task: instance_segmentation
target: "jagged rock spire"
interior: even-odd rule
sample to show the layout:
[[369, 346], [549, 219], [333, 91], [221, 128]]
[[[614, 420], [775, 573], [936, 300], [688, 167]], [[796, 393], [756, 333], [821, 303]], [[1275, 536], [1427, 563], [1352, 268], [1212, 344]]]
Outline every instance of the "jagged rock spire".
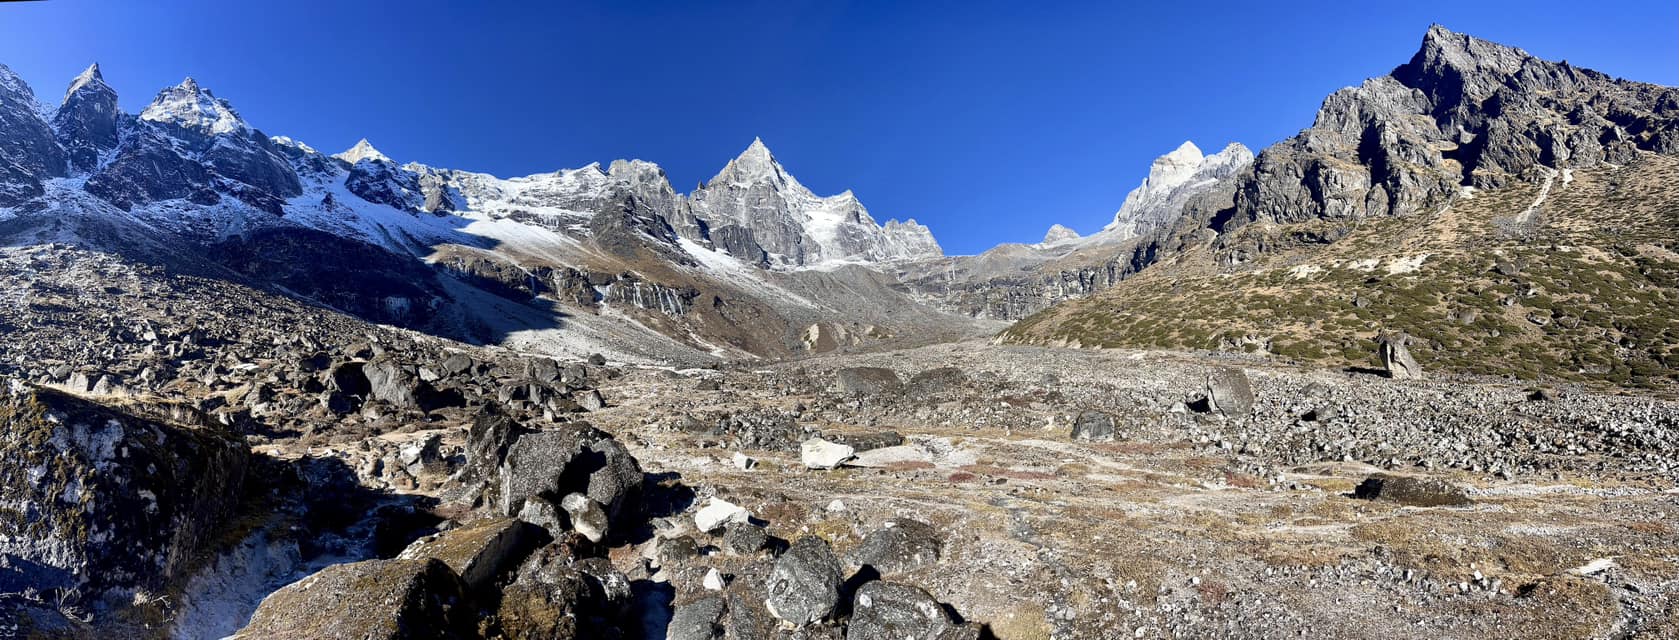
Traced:
[[118, 139], [117, 133], [119, 112], [116, 91], [104, 82], [98, 63], [93, 63], [70, 83], [52, 123], [56, 138], [68, 154], [73, 169], [79, 172], [91, 171], [97, 166], [101, 152], [117, 147]]

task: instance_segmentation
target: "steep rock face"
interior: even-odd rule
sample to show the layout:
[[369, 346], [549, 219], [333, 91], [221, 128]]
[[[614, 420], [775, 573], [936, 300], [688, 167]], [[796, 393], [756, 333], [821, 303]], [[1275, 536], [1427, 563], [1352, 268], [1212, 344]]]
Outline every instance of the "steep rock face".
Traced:
[[[745, 229], [775, 264], [796, 266], [858, 259], [876, 261], [928, 258], [942, 255], [926, 228], [911, 221], [880, 226], [850, 191], [829, 197], [818, 197], [789, 174], [758, 139], [711, 180], [691, 194], [694, 215], [714, 230], [731, 226]], [[738, 241], [747, 234], [737, 232], [731, 235]], [[754, 251], [741, 247], [748, 256]]]
[[1240, 143], [1232, 143], [1221, 151], [1206, 157], [1196, 145], [1187, 141], [1174, 151], [1155, 159], [1144, 182], [1129, 193], [1113, 221], [1096, 236], [1103, 241], [1119, 241], [1147, 234], [1168, 226], [1179, 217], [1185, 204], [1192, 198], [1214, 187], [1219, 181], [1227, 179], [1244, 169], [1254, 161], [1253, 153]]
[[1639, 151], [1679, 153], [1679, 90], [1616, 79], [1597, 72], [1535, 58], [1522, 51], [1433, 26], [1413, 59], [1387, 75], [1332, 94], [1323, 104], [1311, 129], [1264, 151], [1250, 172], [1240, 175], [1233, 220], [1237, 224], [1259, 220], [1288, 222], [1319, 218], [1352, 218], [1419, 213], [1439, 206], [1466, 186], [1494, 189], [1536, 168], [1586, 168], [1602, 162], [1623, 163]]
[[348, 174], [345, 179], [345, 189], [371, 203], [386, 205], [396, 209], [412, 213], [437, 210], [445, 205], [444, 201], [437, 199], [443, 196], [429, 194], [422, 188], [420, 174], [400, 169], [396, 163], [373, 147], [365, 138], [350, 149], [332, 157], [349, 165]]
[[40, 113], [34, 94], [28, 85], [7, 67], [0, 65], [0, 206], [14, 206], [43, 194], [41, 179], [66, 175], [67, 157]]
[[111, 589], [160, 589], [186, 577], [236, 510], [250, 453], [242, 438], [211, 427], [186, 428], [128, 415], [64, 394], [18, 386], [13, 380], [0, 382], [0, 449], [0, 497], [0, 556], [7, 560], [0, 572], [0, 590], [81, 588], [84, 595], [101, 598]]
[[78, 172], [88, 172], [97, 168], [102, 153], [116, 147], [118, 142], [119, 111], [116, 92], [104, 82], [98, 65], [94, 64], [77, 77], [68, 88], [61, 104], [53, 119], [53, 126], [57, 139], [67, 152], [72, 168]]

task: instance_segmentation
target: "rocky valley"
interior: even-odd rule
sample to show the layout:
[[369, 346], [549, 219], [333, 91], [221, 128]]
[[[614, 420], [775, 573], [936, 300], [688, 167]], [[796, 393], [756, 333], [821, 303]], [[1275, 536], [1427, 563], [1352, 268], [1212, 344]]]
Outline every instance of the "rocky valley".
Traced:
[[50, 103], [0, 65], [0, 593], [0, 638], [606, 639], [1491, 638], [1679, 638], [1679, 195], [1679, 89], [1618, 79], [1433, 26], [1410, 62], [1327, 98], [1310, 129], [1256, 153], [1237, 143], [1209, 155], [1190, 142], [1157, 159], [1105, 228], [1086, 237], [1057, 224], [1041, 239], [953, 257], [915, 220], [879, 222], [851, 191], [821, 197], [798, 181], [760, 139], [689, 193], [676, 192], [658, 164], [633, 159], [514, 178], [391, 160], [365, 140], [337, 155], [257, 129], [193, 79], [163, 90], [140, 113], [125, 113], [95, 64]]

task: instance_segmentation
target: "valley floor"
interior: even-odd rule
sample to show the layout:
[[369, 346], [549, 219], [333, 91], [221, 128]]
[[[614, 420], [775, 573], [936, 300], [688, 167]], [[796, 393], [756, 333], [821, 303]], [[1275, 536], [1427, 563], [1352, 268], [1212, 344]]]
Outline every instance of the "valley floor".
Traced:
[[[632, 370], [601, 388], [612, 407], [591, 415], [592, 422], [625, 440], [650, 474], [675, 473], [685, 486], [741, 504], [768, 521], [771, 535], [790, 539], [813, 533], [829, 539], [842, 554], [891, 517], [930, 521], [946, 538], [941, 561], [907, 576], [969, 619], [987, 623], [998, 638], [1332, 638], [1670, 637], [1679, 632], [1679, 539], [1671, 524], [1679, 513], [1672, 458], [1679, 406], [1665, 401], [1578, 393], [1533, 400], [1525, 388], [1447, 381], [1398, 382], [1362, 373], [1300, 370], [1176, 353], [1047, 349], [970, 342], [867, 355], [830, 356], [751, 370]], [[756, 448], [754, 426], [790, 421], [832, 439], [866, 442], [889, 430], [907, 444], [859, 454], [868, 468], [804, 469], [795, 439]], [[1465, 488], [1472, 502], [1461, 506], [1418, 506], [1352, 497], [1355, 487], [1378, 468], [1437, 478]], [[1208, 371], [1223, 365], [1245, 369], [1257, 396], [1253, 418], [1231, 419], [1194, 411]], [[838, 368], [880, 365], [905, 375], [956, 366], [962, 377], [923, 376], [904, 394], [839, 395], [828, 391]], [[1075, 441], [1068, 436], [1076, 414], [1088, 410], [1112, 414], [1119, 436], [1112, 442]], [[698, 558], [729, 573], [730, 557]], [[751, 470], [736, 465], [737, 452], [759, 460]]]

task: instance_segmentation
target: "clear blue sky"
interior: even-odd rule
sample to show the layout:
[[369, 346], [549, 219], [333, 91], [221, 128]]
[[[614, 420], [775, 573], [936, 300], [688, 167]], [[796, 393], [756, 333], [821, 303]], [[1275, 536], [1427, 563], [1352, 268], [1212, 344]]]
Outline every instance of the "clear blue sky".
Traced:
[[774, 2], [731, 4], [684, 2], [539, 3], [303, 0], [285, 2], [50, 0], [0, 4], [0, 57], [51, 101], [86, 64], [98, 60], [127, 112], [137, 112], [161, 89], [191, 74], [269, 135], [289, 135], [333, 153], [365, 136], [395, 160], [518, 176], [629, 156], [661, 163], [679, 191], [687, 191], [760, 136], [791, 171], [820, 194], [852, 188], [878, 219], [913, 217], [929, 225], [950, 253], [975, 253], [1003, 241], [1035, 241], [1056, 221], [1088, 234], [1105, 224], [1154, 158], [1188, 139], [1211, 152], [1234, 140], [1258, 149], [1307, 127], [1324, 95], [1408, 61], [1431, 22], [1630, 79], [1679, 85], [1679, 2], [1426, 1], [1410, 2], [1103, 2], [1039, 7], [1040, 3]]

